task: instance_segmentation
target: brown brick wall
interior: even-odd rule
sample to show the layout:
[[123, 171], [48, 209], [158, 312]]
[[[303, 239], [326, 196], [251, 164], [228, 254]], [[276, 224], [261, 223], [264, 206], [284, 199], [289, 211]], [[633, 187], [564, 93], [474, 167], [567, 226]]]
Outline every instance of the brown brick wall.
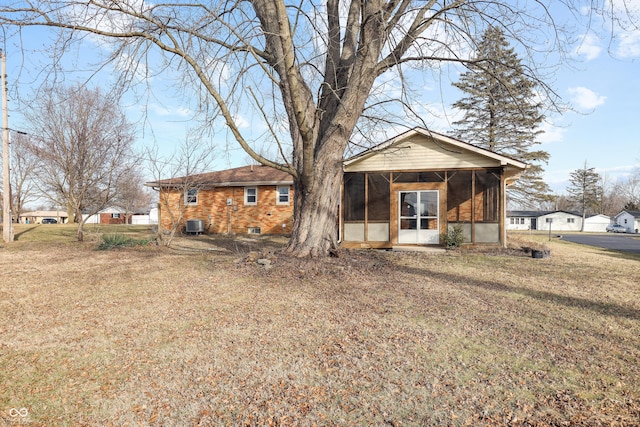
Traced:
[[[244, 205], [244, 187], [222, 187], [199, 190], [197, 205], [186, 207], [181, 226], [183, 227], [187, 220], [199, 219], [204, 221], [205, 227], [209, 226], [208, 232], [215, 233], [247, 234], [249, 227], [259, 227], [262, 234], [290, 234], [293, 218], [293, 191], [290, 187], [290, 203], [286, 205], [276, 205], [276, 186], [258, 186], [258, 205]], [[180, 204], [183, 203], [183, 193], [175, 191], [169, 194], [169, 207], [161, 205], [161, 220], [163, 229], [171, 229], [171, 218], [166, 209], [173, 209], [177, 216]], [[230, 206], [227, 205], [227, 199], [232, 199], [234, 203]], [[166, 197], [162, 196], [161, 201]]]
[[100, 224], [125, 224], [125, 215], [121, 213], [119, 218], [113, 218], [111, 213], [100, 213], [100, 220], [99, 218]]
[[[451, 208], [447, 211], [447, 220], [454, 222], [470, 222], [472, 215], [472, 203], [471, 199], [468, 199]], [[484, 221], [484, 201], [485, 193], [477, 193], [475, 196], [475, 221]]]
[[447, 213], [447, 220], [453, 222], [471, 222], [471, 212], [472, 204], [470, 199], [467, 200], [449, 209]]

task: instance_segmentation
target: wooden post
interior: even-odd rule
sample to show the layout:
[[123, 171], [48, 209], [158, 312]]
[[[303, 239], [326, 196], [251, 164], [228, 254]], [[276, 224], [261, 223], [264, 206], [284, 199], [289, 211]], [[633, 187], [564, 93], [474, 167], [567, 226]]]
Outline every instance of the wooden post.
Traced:
[[506, 223], [507, 219], [506, 213], [507, 205], [507, 188], [505, 174], [505, 170], [503, 167], [500, 174], [500, 184], [499, 207], [499, 229], [501, 244], [503, 248], [507, 248], [508, 244], [507, 239]]
[[3, 133], [2, 137], [3, 141], [3, 148], [2, 152], [3, 164], [3, 236], [4, 242], [11, 242], [14, 238], [12, 224], [11, 199], [10, 174], [9, 135], [7, 101], [6, 78], [6, 59], [4, 51], [0, 50], [1, 66], [2, 116], [3, 116], [2, 123]]

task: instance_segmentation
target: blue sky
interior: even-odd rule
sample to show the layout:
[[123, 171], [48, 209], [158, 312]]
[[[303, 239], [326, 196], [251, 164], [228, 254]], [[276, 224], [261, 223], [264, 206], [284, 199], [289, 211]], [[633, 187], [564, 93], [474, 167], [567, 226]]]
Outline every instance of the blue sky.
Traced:
[[640, 105], [638, 101], [640, 94], [640, 33], [624, 38], [624, 44], [615, 41], [608, 52], [608, 41], [589, 37], [575, 53], [576, 64], [573, 69], [565, 69], [558, 75], [556, 90], [576, 111], [549, 118], [552, 124], [541, 138], [543, 142], [542, 148], [552, 155], [546, 170], [546, 182], [557, 191], [563, 191], [571, 171], [581, 168], [586, 160], [589, 167], [593, 166], [602, 175], [613, 181], [625, 176], [640, 166]]
[[[573, 111], [548, 116], [540, 147], [550, 153], [551, 159], [546, 167], [545, 180], [558, 195], [564, 192], [571, 172], [582, 167], [585, 162], [613, 182], [628, 175], [636, 168], [640, 168], [640, 31], [623, 31], [609, 27], [603, 22], [593, 24], [589, 33], [579, 34], [575, 46], [567, 46], [571, 63], [557, 69], [549, 83]], [[168, 151], [186, 137], [192, 116], [197, 107], [172, 86], [171, 76], [158, 75], [148, 81], [157, 96], [140, 103], [129, 97], [129, 103], [124, 105], [133, 121], [146, 117], [149, 125], [140, 132], [139, 146], [147, 146], [155, 143]], [[28, 92], [30, 83], [42, 77], [41, 71], [51, 66], [44, 49], [49, 37], [46, 29], [27, 29], [23, 34], [23, 41], [29, 49], [25, 56], [16, 50], [17, 38], [10, 38], [6, 45], [10, 91]], [[425, 119], [435, 131], [447, 132], [456, 114], [449, 107], [460, 95], [450, 85], [450, 80], [430, 81], [427, 75], [423, 80], [425, 87], [422, 102], [437, 115]], [[220, 152], [212, 168], [221, 169], [248, 164], [249, 158], [222, 129], [218, 129], [214, 141]], [[14, 109], [15, 103], [10, 103], [10, 127], [16, 129], [26, 128], [19, 110]], [[64, 63], [76, 69], [95, 55], [96, 45], [92, 45], [93, 53], [84, 58], [71, 55]], [[253, 122], [250, 117], [239, 118], [241, 129], [250, 130]], [[83, 70], [67, 75], [68, 80], [85, 75]], [[99, 78], [109, 80], [108, 70]], [[455, 78], [455, 71], [442, 74]], [[640, 7], [640, 1], [634, 0], [631, 4]]]

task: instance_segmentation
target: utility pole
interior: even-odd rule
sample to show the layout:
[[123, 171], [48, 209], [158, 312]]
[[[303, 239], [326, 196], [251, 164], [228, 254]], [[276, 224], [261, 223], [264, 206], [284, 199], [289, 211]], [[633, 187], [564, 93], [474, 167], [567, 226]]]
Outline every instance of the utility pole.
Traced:
[[3, 133], [2, 137], [3, 147], [2, 153], [3, 175], [3, 238], [5, 243], [13, 241], [14, 237], [12, 225], [11, 200], [9, 153], [9, 135], [7, 99], [6, 72], [6, 57], [4, 51], [0, 50], [1, 68], [2, 114], [2, 127]]

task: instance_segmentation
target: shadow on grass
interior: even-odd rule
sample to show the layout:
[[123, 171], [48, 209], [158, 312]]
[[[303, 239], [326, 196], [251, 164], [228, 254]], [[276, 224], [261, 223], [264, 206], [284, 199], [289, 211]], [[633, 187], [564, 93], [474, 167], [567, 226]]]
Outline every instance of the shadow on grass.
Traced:
[[524, 296], [538, 300], [572, 308], [586, 309], [598, 314], [636, 320], [640, 320], [640, 310], [617, 304], [595, 301], [583, 298], [567, 296], [552, 292], [535, 290], [528, 288], [515, 286], [511, 286], [500, 283], [474, 279], [467, 276], [445, 273], [436, 272], [431, 270], [408, 267], [403, 267], [407, 272], [419, 275], [427, 275], [433, 278], [454, 284], [458, 286], [470, 288], [478, 288], [491, 291], [511, 293]]
[[28, 228], [24, 228], [22, 231], [14, 233], [14, 240], [18, 241], [23, 236], [29, 233], [34, 231], [42, 226], [43, 225], [35, 225], [33, 226]]
[[640, 250], [634, 251], [620, 251], [616, 250], [604, 249], [602, 254], [615, 258], [636, 261], [640, 261]]

